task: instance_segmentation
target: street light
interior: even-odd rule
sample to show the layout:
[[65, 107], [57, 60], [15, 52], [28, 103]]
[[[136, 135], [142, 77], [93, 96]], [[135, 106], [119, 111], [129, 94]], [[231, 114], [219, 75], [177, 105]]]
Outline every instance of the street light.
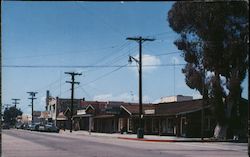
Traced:
[[[133, 61], [134, 60], [136, 63], [138, 63], [139, 66], [140, 63], [139, 63], [140, 61], [138, 60], [137, 59], [131, 56], [129, 56], [129, 60], [128, 61], [131, 65]], [[132, 60], [132, 59], [134, 59]]]

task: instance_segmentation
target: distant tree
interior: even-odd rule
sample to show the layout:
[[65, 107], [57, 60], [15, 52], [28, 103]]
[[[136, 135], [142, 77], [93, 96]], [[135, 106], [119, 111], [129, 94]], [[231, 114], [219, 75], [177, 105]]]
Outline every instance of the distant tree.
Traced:
[[[249, 14], [248, 3], [245, 1], [233, 1], [211, 2], [176, 2], [168, 13], [168, 20], [171, 28], [181, 36], [174, 43], [181, 52], [182, 50], [184, 59], [187, 63], [183, 71], [186, 83], [190, 88], [198, 90], [204, 98], [210, 98], [213, 102], [214, 113], [217, 123], [216, 130], [220, 130], [214, 136], [218, 138], [225, 138], [228, 125], [237, 125], [237, 122], [233, 123], [229, 123], [232, 118], [236, 119], [242, 92], [241, 84], [245, 77], [248, 67], [248, 57], [249, 50], [248, 46], [249, 38]], [[203, 87], [203, 80], [205, 84]]]
[[7, 123], [11, 125], [15, 125], [16, 124], [16, 120], [17, 116], [22, 115], [22, 111], [18, 109], [15, 107], [9, 107], [11, 108], [7, 108], [4, 110], [3, 119], [4, 119], [4, 123]]

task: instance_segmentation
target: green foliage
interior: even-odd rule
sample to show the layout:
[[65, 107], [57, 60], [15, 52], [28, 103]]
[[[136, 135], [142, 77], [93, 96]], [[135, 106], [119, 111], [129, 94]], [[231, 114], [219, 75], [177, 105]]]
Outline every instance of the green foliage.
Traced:
[[[229, 119], [237, 107], [240, 103], [242, 89], [240, 85], [245, 78], [248, 67], [248, 56], [249, 50], [248, 46], [249, 38], [249, 13], [247, 1], [227, 1], [225, 2], [176, 2], [168, 13], [168, 20], [171, 28], [181, 36], [175, 42], [176, 47], [183, 52], [183, 57], [187, 63], [184, 69], [182, 70], [185, 75], [186, 84], [192, 89], [197, 89], [203, 96], [203, 81], [206, 82], [204, 86], [205, 90], [204, 90], [208, 97], [213, 99], [214, 111], [217, 122], [222, 123], [226, 123], [226, 118]], [[223, 76], [226, 80], [224, 84], [223, 84], [221, 79]], [[204, 70], [211, 73], [213, 75], [208, 75]]]
[[3, 117], [4, 121], [4, 123], [7, 123], [13, 126], [14, 125], [16, 124], [16, 117], [20, 115], [22, 115], [22, 111], [14, 107], [9, 107], [11, 108], [6, 108], [4, 111]]

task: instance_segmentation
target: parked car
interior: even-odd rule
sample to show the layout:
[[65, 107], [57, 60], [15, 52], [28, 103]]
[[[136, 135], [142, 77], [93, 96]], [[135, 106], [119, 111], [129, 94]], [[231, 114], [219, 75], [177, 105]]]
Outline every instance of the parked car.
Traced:
[[32, 125], [33, 124], [28, 124], [27, 130], [30, 130]]
[[28, 128], [28, 124], [23, 124], [22, 129], [23, 129], [27, 130]]
[[60, 129], [58, 128], [53, 124], [49, 124], [51, 123], [45, 125], [45, 131], [50, 132], [54, 132], [58, 133]]
[[43, 124], [39, 124], [38, 129], [38, 131], [40, 131], [44, 132], [45, 130], [45, 125]]
[[17, 125], [16, 123], [16, 128], [19, 129], [23, 129], [24, 123], [18, 123]]
[[28, 130], [34, 131], [38, 131], [39, 129], [39, 123], [33, 123], [30, 125], [30, 129]]

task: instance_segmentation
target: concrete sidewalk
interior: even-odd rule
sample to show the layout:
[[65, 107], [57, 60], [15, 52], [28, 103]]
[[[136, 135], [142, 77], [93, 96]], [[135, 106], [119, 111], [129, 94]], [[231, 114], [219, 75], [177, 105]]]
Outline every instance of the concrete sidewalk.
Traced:
[[202, 138], [188, 138], [171, 136], [167, 136], [149, 135], [144, 135], [144, 138], [142, 139], [138, 139], [136, 134], [132, 134], [108, 133], [99, 133], [93, 132], [89, 133], [88, 131], [81, 131], [83, 130], [77, 131], [72, 131], [72, 133], [71, 134], [69, 130], [62, 131], [64, 130], [60, 130], [60, 133], [70, 135], [70, 134], [79, 135], [89, 136], [102, 137], [116, 138], [120, 139], [129, 140], [144, 141], [153, 142], [235, 142], [237, 141], [229, 140], [217, 140], [209, 138], [204, 138], [203, 141], [200, 139]]

